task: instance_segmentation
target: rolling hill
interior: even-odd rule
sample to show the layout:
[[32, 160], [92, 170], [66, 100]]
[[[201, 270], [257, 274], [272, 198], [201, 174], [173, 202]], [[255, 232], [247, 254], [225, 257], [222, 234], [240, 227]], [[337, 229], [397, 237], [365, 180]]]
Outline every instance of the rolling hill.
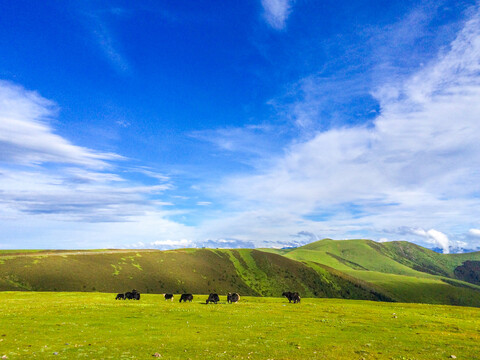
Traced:
[[461, 276], [458, 269], [464, 267], [464, 262], [476, 264], [480, 257], [480, 253], [454, 254], [441, 254], [408, 242], [397, 242], [379, 243], [369, 240], [345, 240], [341, 241], [325, 239], [294, 249], [283, 251], [283, 256], [299, 261], [325, 264], [344, 273], [378, 287], [385, 294], [397, 301], [479, 306], [480, 286], [474, 281], [467, 282], [463, 280], [474, 280], [475, 276], [471, 273], [467, 276]]
[[144, 293], [186, 292], [203, 293], [217, 292], [221, 294], [233, 291], [252, 296], [281, 296], [282, 291], [291, 290], [299, 291], [303, 297], [322, 297], [461, 305], [480, 307], [479, 265], [480, 253], [443, 255], [408, 242], [377, 243], [369, 240], [336, 240], [326, 239], [293, 249], [182, 249], [166, 251], [150, 250], [29, 251], [0, 251], [0, 290], [49, 291], [80, 291], [121, 292], [134, 288]]
[[131, 251], [117, 250], [68, 252], [64, 251], [32, 252], [26, 253], [14, 252], [0, 254], [0, 290], [121, 292], [135, 288], [144, 293], [186, 292], [201, 293], [219, 292], [224, 293], [235, 291], [244, 295], [261, 296], [279, 296], [287, 289], [296, 289], [307, 297], [326, 297], [381, 300], [389, 300], [368, 284], [331, 269], [320, 266], [313, 268], [303, 263], [278, 255], [250, 249], [231, 250], [195, 249], [182, 249], [169, 251], [145, 250]]

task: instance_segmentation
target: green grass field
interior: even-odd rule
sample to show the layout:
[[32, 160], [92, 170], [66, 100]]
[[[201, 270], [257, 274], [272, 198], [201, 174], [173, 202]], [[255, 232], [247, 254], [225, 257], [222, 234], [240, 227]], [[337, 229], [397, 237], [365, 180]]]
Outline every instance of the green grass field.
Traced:
[[174, 302], [165, 301], [161, 295], [142, 295], [141, 301], [114, 301], [115, 294], [104, 293], [42, 292], [2, 292], [0, 299], [0, 359], [4, 354], [10, 359], [44, 358], [65, 359], [153, 359], [153, 354], [158, 353], [166, 359], [447, 359], [453, 354], [459, 359], [480, 359], [478, 348], [480, 337], [480, 308], [331, 299], [302, 299], [301, 304], [291, 304], [280, 298], [242, 297], [239, 304], [226, 304], [225, 296], [221, 296], [221, 303], [205, 305], [206, 295], [196, 295], [192, 303], [178, 303], [178, 295]]

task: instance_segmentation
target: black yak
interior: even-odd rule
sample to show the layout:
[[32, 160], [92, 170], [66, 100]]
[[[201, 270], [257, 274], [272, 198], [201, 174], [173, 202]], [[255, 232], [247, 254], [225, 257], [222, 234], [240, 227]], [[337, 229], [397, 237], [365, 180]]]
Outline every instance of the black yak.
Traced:
[[289, 301], [290, 304], [293, 300], [293, 303], [299, 303], [300, 301], [300, 297], [298, 292], [284, 292], [283, 291], [282, 296], [286, 297]]
[[182, 294], [180, 298], [179, 302], [182, 302], [182, 299], [185, 303], [187, 301], [191, 302], [193, 299], [193, 295], [191, 294]]
[[206, 305], [207, 304], [210, 302], [212, 302], [216, 304], [220, 301], [219, 298], [218, 294], [215, 293], [211, 293], [206, 301]]
[[125, 295], [125, 299], [132, 300], [140, 300], [140, 293], [136, 290], [134, 289], [130, 292], [126, 292]]
[[237, 293], [228, 293], [227, 298], [227, 302], [230, 303], [235, 303], [239, 301], [240, 297], [241, 296]]

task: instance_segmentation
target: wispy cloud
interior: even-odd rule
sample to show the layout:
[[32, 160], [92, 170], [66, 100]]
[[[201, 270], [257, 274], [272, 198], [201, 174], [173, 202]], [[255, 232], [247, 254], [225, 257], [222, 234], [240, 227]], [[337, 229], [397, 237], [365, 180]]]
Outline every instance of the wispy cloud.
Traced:
[[131, 69], [130, 65], [121, 49], [122, 48], [120, 43], [114, 34], [114, 32], [110, 23], [128, 15], [129, 11], [123, 8], [99, 9], [94, 9], [86, 8], [80, 11], [87, 30], [91, 33], [96, 44], [106, 58], [119, 73], [129, 73]]
[[91, 168], [101, 169], [109, 166], [108, 161], [124, 159], [120, 155], [95, 151], [87, 148], [75, 145], [55, 133], [49, 122], [54, 117], [56, 112], [55, 105], [34, 92], [25, 90], [21, 87], [5, 81], [0, 81], [0, 161], [24, 164], [58, 163], [82, 165]]
[[[436, 27], [436, 31], [432, 33], [430, 25], [434, 21], [440, 17], [445, 15], [441, 11], [446, 11], [444, 8], [444, 1], [425, 1], [419, 3], [405, 16], [395, 23], [387, 25], [379, 31], [375, 28], [366, 30], [366, 35], [368, 35], [367, 43], [371, 48], [373, 59], [375, 66], [375, 77], [388, 75], [395, 81], [398, 77], [407, 76], [412, 67], [417, 67], [423, 63], [436, 57], [435, 46], [438, 42], [455, 38], [455, 27], [445, 25], [441, 28]], [[408, 54], [408, 56], [398, 56], [404, 53]], [[424, 46], [415, 46], [420, 42]]]
[[269, 102], [276, 110], [280, 117], [284, 117], [298, 129], [301, 134], [311, 136], [311, 132], [324, 131], [330, 128], [344, 125], [346, 120], [373, 118], [377, 115], [378, 105], [369, 91], [371, 86], [369, 75], [362, 72], [358, 74], [358, 69], [349, 68], [338, 72], [334, 75], [325, 76], [324, 71], [306, 77], [294, 84], [286, 94]]
[[45, 99], [38, 94], [3, 80], [0, 84], [0, 213], [0, 219], [14, 220], [37, 216], [50, 220], [93, 222], [129, 221], [134, 216], [139, 216], [160, 207], [155, 197], [171, 188], [167, 178], [153, 171], [142, 168], [137, 170], [162, 182], [158, 184], [146, 185], [129, 181], [121, 175], [123, 171], [118, 170], [118, 164], [128, 160], [115, 153], [107, 153], [76, 145], [65, 138], [56, 134], [52, 125], [58, 110], [55, 104]]
[[264, 10], [264, 17], [268, 24], [275, 29], [280, 30], [285, 28], [287, 19], [291, 11], [293, 0], [261, 0], [262, 5]]
[[101, 20], [95, 19], [96, 27], [92, 31], [95, 36], [97, 40], [98, 44], [106, 56], [115, 67], [121, 72], [127, 72], [130, 68], [128, 63], [126, 59], [122, 53], [118, 49], [118, 45], [115, 41], [110, 31], [105, 24], [100, 21]]
[[280, 128], [268, 125], [250, 125], [242, 127], [237, 127], [221, 128], [210, 130], [195, 131], [188, 134], [189, 136], [198, 140], [208, 142], [214, 145], [223, 152], [230, 155], [235, 154], [243, 154], [237, 158], [238, 161], [254, 165], [253, 159], [257, 160], [269, 154], [273, 154], [279, 151], [278, 144], [279, 140], [285, 135], [285, 131]]
[[124, 128], [127, 128], [132, 124], [125, 120], [119, 120], [115, 122], [117, 123], [116, 124]]
[[129, 171], [137, 173], [140, 173], [149, 177], [157, 180], [163, 182], [167, 182], [170, 178], [167, 176], [163, 174], [156, 172], [149, 168], [144, 166], [139, 166], [141, 167], [132, 167]]

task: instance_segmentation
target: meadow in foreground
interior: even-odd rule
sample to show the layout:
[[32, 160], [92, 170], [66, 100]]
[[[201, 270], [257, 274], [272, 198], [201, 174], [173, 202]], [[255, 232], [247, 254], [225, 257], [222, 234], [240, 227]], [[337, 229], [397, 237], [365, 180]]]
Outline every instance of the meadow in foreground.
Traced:
[[152, 359], [156, 352], [164, 359], [392, 359], [446, 359], [453, 355], [458, 359], [480, 359], [478, 348], [480, 337], [480, 309], [474, 308], [437, 305], [410, 304], [330, 299], [302, 299], [301, 304], [289, 304], [287, 299], [244, 297], [236, 304], [226, 304], [226, 297], [221, 295], [221, 303], [205, 305], [206, 295], [195, 295], [193, 303], [178, 303], [178, 294], [173, 302], [165, 301], [161, 295], [143, 295], [140, 301], [114, 301], [115, 294], [97, 293], [69, 293], [3, 292], [0, 298], [0, 357], [5, 355], [10, 359], [26, 358], [85, 359]]

